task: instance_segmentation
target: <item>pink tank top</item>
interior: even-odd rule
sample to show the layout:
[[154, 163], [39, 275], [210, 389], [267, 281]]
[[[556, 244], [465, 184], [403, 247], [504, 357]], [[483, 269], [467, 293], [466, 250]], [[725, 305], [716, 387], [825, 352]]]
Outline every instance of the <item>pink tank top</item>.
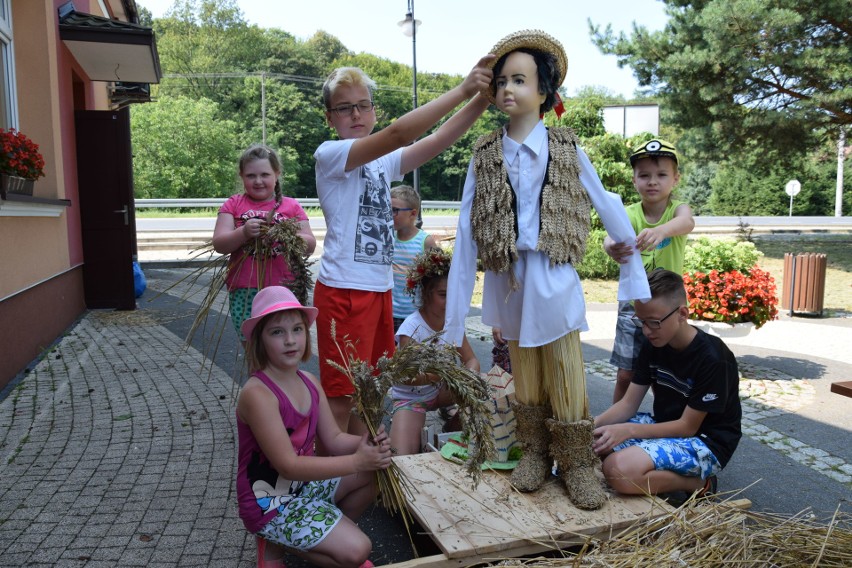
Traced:
[[[304, 482], [287, 480], [280, 476], [270, 463], [258, 444], [250, 428], [237, 415], [238, 443], [238, 468], [236, 486], [240, 518], [249, 532], [256, 533], [275, 517], [280, 507], [284, 505], [300, 491]], [[298, 455], [314, 455], [314, 443], [318, 419], [318, 407], [319, 395], [312, 381], [299, 370], [298, 374], [310, 392], [311, 402], [310, 411], [306, 415], [298, 412], [284, 393], [272, 380], [260, 370], [253, 374], [266, 385], [278, 399], [280, 413], [294, 448]]]

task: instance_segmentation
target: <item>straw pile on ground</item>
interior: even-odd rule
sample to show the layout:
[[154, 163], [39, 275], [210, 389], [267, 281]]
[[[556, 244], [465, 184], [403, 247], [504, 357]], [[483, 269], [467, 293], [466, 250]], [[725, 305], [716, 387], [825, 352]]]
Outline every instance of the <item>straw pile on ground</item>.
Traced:
[[838, 512], [828, 521], [819, 521], [806, 511], [794, 516], [744, 510], [736, 506], [737, 501], [717, 502], [708, 499], [689, 501], [669, 515], [637, 524], [619, 536], [603, 542], [589, 541], [578, 554], [557, 558], [542, 558], [502, 561], [500, 566], [520, 566], [633, 568], [638, 566], [671, 567], [690, 567], [731, 566], [755, 568], [805, 566], [833, 568], [852, 566], [852, 517]]

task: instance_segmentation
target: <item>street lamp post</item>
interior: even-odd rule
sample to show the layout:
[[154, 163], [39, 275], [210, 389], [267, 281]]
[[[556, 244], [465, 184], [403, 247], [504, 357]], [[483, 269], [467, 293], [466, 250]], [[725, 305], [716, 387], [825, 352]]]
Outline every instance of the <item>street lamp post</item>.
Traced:
[[[416, 43], [417, 27], [422, 23], [414, 18], [414, 0], [407, 0], [407, 12], [404, 20], [397, 23], [402, 29], [404, 36], [412, 38], [413, 72], [413, 93], [412, 100], [414, 109], [418, 108], [417, 87]], [[414, 188], [420, 195], [420, 187], [419, 168], [415, 168], [413, 172], [413, 182]]]

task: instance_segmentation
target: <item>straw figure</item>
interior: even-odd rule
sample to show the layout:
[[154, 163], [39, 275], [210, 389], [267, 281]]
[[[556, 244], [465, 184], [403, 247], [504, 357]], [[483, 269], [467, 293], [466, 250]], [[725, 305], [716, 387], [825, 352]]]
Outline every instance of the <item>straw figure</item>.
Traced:
[[[482, 322], [500, 330], [501, 338], [508, 340], [515, 384], [517, 438], [525, 451], [510, 480], [521, 491], [536, 491], [550, 474], [554, 458], [572, 503], [582, 509], [598, 509], [607, 498], [595, 471], [601, 464], [591, 448], [593, 424], [589, 412], [579, 332], [586, 329], [584, 294], [574, 264], [582, 261], [590, 228], [591, 206], [595, 208], [610, 236], [618, 242], [636, 239], [618, 195], [606, 192], [571, 128], [546, 128], [540, 117], [549, 110], [563, 111], [557, 92], [567, 73], [567, 58], [560, 42], [539, 30], [526, 30], [507, 35], [490, 52], [497, 56], [493, 81], [486, 95], [509, 119], [508, 125], [476, 141], [464, 189], [448, 290], [446, 329], [447, 340], [459, 345], [470, 304], [478, 257], [485, 271], [482, 306]], [[647, 281], [638, 252], [621, 267], [619, 299], [649, 298]]]

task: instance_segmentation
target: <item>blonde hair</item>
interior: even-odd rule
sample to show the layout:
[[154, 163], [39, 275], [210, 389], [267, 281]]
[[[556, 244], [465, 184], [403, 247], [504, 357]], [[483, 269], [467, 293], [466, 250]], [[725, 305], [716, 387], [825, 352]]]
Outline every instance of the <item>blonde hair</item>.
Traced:
[[414, 188], [408, 185], [401, 185], [391, 188], [391, 197], [402, 200], [410, 207], [418, 210], [420, 209], [421, 201], [419, 194]]
[[323, 101], [325, 108], [330, 110], [331, 99], [336, 89], [340, 86], [362, 86], [367, 88], [372, 99], [376, 84], [364, 71], [356, 67], [340, 67], [331, 72], [324, 83], [322, 89], [323, 97]]

